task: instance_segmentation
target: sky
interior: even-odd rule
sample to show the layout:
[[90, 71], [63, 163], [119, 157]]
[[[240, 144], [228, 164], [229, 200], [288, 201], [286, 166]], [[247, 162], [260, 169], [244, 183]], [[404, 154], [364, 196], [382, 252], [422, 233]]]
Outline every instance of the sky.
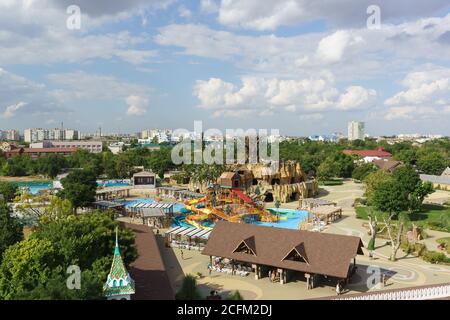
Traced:
[[[279, 0], [275, 1], [245, 0], [95, 0], [0, 0], [0, 129], [50, 128], [63, 126], [93, 133], [101, 126], [104, 133], [133, 133], [150, 128], [192, 129], [196, 120], [203, 120], [203, 128], [234, 129], [279, 129], [281, 134], [302, 136], [338, 132], [346, 133], [347, 121], [366, 121], [366, 132], [372, 135], [389, 135], [399, 133], [450, 134], [450, 4], [448, 0]], [[80, 25], [75, 24], [78, 20], [72, 4], [80, 9]]]

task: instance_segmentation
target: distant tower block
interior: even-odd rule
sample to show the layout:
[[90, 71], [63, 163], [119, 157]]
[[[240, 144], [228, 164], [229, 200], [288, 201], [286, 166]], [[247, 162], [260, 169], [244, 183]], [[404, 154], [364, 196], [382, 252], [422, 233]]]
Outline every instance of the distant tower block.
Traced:
[[353, 121], [348, 123], [348, 139], [349, 141], [360, 140], [364, 140], [365, 138], [365, 123], [363, 122], [359, 122]]
[[130, 300], [132, 294], [135, 294], [135, 282], [130, 276], [126, 269], [121, 256], [118, 243], [118, 231], [116, 227], [116, 243], [114, 252], [114, 256], [112, 264], [111, 269], [106, 282], [103, 287], [104, 296], [109, 300]]

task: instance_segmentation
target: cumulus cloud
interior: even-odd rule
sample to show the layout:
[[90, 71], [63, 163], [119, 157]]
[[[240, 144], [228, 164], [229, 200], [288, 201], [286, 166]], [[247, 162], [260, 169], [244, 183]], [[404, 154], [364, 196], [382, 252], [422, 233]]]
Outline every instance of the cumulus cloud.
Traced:
[[131, 95], [126, 98], [127, 107], [128, 107], [127, 111], [127, 115], [133, 116], [137, 116], [144, 115], [147, 111], [147, 109], [149, 102], [147, 98], [134, 95]]
[[230, 83], [218, 78], [212, 78], [206, 81], [197, 81], [194, 90], [194, 94], [200, 101], [199, 107], [211, 111], [214, 116], [227, 115], [232, 115], [236, 116], [252, 114], [266, 115], [278, 110], [285, 110], [289, 112], [297, 112], [301, 114], [316, 114], [328, 111], [361, 109], [372, 105], [376, 92], [372, 90], [367, 90], [361, 87], [349, 87], [344, 94], [334, 87], [334, 80], [330, 74], [321, 78], [316, 78], [297, 80], [269, 79], [251, 76], [241, 78], [241, 86]]
[[366, 89], [360, 86], [351, 86], [346, 89], [346, 92], [341, 95], [338, 102], [337, 109], [344, 110], [367, 109], [373, 106], [376, 101], [377, 93], [374, 89]]
[[345, 29], [334, 31], [307, 33], [294, 36], [284, 37], [273, 35], [261, 35], [257, 36], [237, 34], [229, 31], [215, 30], [205, 25], [191, 24], [172, 24], [159, 29], [159, 33], [154, 38], [155, 42], [163, 46], [174, 46], [180, 48], [178, 53], [233, 62], [235, 66], [249, 73], [264, 73], [273, 75], [293, 77], [300, 72], [304, 75], [313, 75], [325, 68], [335, 74], [339, 74], [341, 80], [365, 79], [379, 77], [386, 78], [386, 70], [398, 74], [407, 72], [420, 61], [445, 62], [450, 54], [450, 46], [439, 38], [450, 30], [450, 14], [441, 18], [430, 18], [390, 25], [386, 24], [379, 30], [369, 30], [365, 26], [359, 29]]
[[19, 75], [10, 72], [0, 68], [0, 108], [4, 108], [1, 116], [8, 119], [24, 114], [35, 116], [45, 114], [64, 112], [70, 111], [57, 102], [49, 93], [45, 85], [41, 83], [37, 83]]
[[[263, 30], [274, 30], [281, 26], [290, 26], [318, 20], [324, 20], [331, 24], [338, 26], [365, 26], [366, 22], [368, 16], [366, 12], [368, 6], [373, 5], [373, 0], [329, 0], [315, 1], [305, 0], [283, 0], [271, 1], [249, 0], [221, 0], [218, 18], [219, 23], [232, 27], [240, 27], [248, 29]], [[380, 0], [375, 3], [381, 7], [383, 20], [387, 22], [395, 22], [410, 18], [422, 17], [439, 11], [448, 8], [448, 1], [444, 0], [430, 0], [425, 3], [416, 1], [412, 6], [409, 0]]]
[[429, 65], [424, 67], [424, 70], [410, 72], [401, 83], [406, 89], [397, 93], [393, 96], [385, 100], [384, 104], [390, 108], [386, 118], [390, 120], [398, 118], [415, 118], [419, 119], [423, 118], [436, 116], [441, 112], [445, 111], [450, 104], [450, 69], [448, 68]]
[[322, 39], [319, 43], [317, 53], [319, 58], [327, 62], [335, 62], [340, 61], [344, 53], [345, 49], [349, 43], [350, 39], [350, 35], [348, 31], [341, 30], [334, 33]]
[[[81, 8], [82, 17], [80, 30], [67, 30], [66, 21], [69, 16], [66, 12], [67, 6], [63, 5], [63, 1], [22, 1], [0, 1], [0, 65], [15, 64], [77, 63], [97, 59], [103, 59], [107, 60], [116, 59], [134, 63], [146, 63], [148, 57], [154, 55], [154, 51], [137, 51], [134, 47], [149, 40], [145, 34], [133, 36], [127, 31], [112, 33], [96, 33], [97, 28], [116, 20], [107, 18], [96, 17], [97, 12], [95, 8], [101, 9], [100, 4], [94, 5], [98, 1], [84, 1], [77, 3]], [[116, 2], [116, 9], [119, 10], [123, 5], [123, 10], [133, 8], [129, 2], [125, 1]], [[102, 1], [103, 8], [115, 8], [114, 4], [109, 1]], [[94, 17], [89, 16], [90, 12]]]

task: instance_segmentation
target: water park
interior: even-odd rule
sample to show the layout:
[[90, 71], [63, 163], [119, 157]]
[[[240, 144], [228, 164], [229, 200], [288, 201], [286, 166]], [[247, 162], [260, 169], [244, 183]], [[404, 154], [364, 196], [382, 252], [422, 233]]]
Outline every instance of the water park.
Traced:
[[292, 229], [299, 229], [299, 224], [308, 218], [308, 212], [304, 210], [284, 209], [271, 208], [266, 210], [263, 202], [253, 199], [248, 196], [240, 189], [226, 188], [219, 186], [214, 186], [208, 190], [207, 194], [203, 198], [190, 200], [184, 202], [184, 207], [180, 213], [185, 214], [174, 221], [177, 222], [184, 222], [189, 225], [201, 229], [210, 229], [219, 221], [224, 221], [238, 223], [248, 223]]

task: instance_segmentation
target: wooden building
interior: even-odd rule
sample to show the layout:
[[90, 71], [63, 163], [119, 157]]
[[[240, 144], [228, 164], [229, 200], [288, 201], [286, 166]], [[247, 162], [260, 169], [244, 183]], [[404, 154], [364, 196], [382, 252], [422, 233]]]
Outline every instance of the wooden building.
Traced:
[[218, 257], [231, 261], [232, 269], [236, 264], [249, 266], [257, 279], [267, 276], [267, 272], [276, 273], [280, 283], [283, 284], [297, 276], [302, 276], [306, 280], [308, 289], [313, 288], [314, 284], [326, 278], [326, 281], [347, 282], [356, 270], [356, 256], [363, 253], [363, 244], [359, 237], [319, 233], [304, 231], [260, 226], [249, 224], [240, 224], [221, 221], [217, 223], [210, 236], [207, 245], [202, 254], [210, 256], [211, 264]]

